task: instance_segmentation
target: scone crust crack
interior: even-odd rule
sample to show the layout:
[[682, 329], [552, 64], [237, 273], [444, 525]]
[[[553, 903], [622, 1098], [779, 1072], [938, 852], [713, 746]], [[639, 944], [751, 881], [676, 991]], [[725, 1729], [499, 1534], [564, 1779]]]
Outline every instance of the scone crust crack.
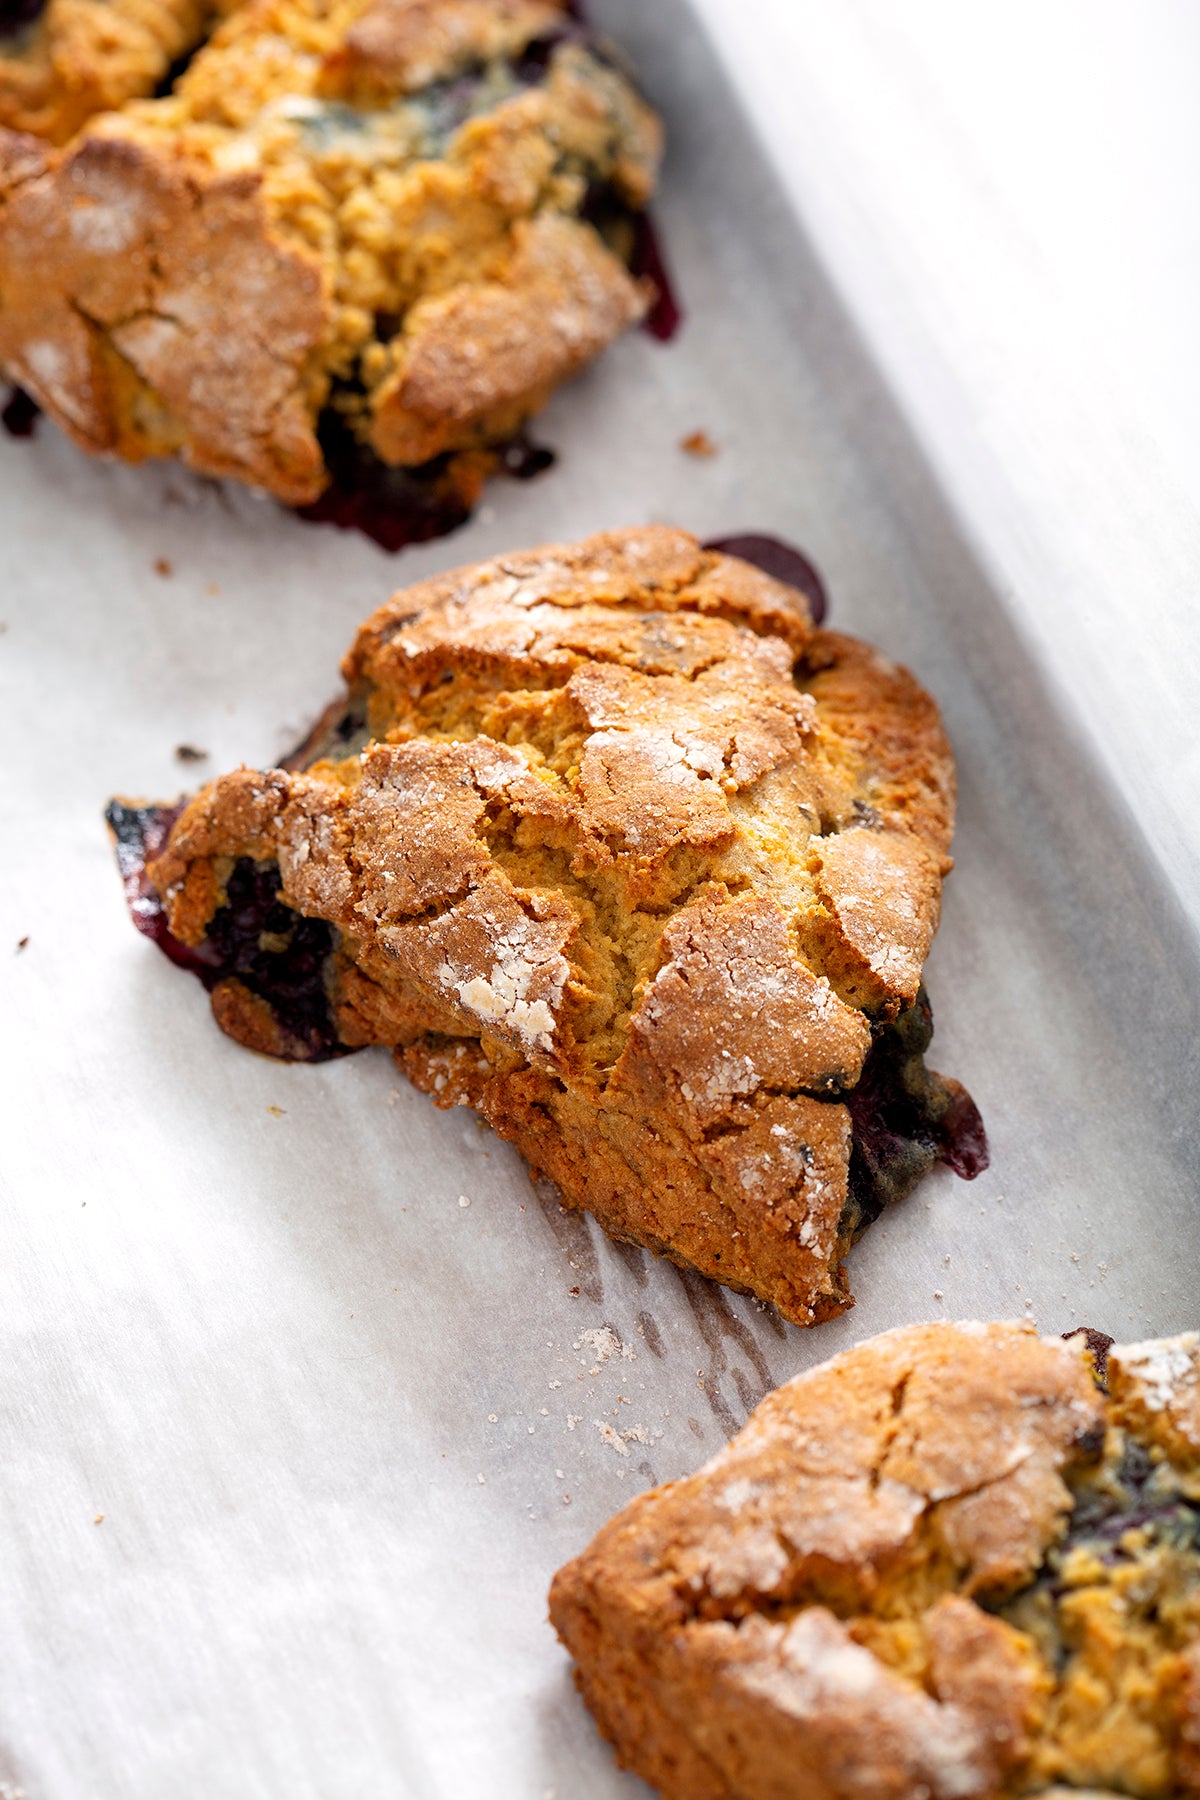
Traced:
[[[345, 663], [353, 724], [340, 752], [295, 771], [237, 772], [205, 788], [174, 826], [166, 853], [150, 867], [176, 940], [200, 947], [223, 904], [225, 878], [245, 860], [277, 864], [285, 903], [334, 927], [337, 947], [325, 980], [342, 1044], [386, 1043], [439, 1104], [473, 1105], [575, 1204], [592, 1208], [607, 1228], [771, 1299], [787, 1316], [809, 1324], [848, 1302], [841, 1258], [874, 1212], [848, 1206], [853, 1129], [846, 1101], [880, 1040], [914, 1011], [952, 826], [953, 767], [934, 707], [910, 676], [850, 639], [813, 630], [801, 595], [667, 527], [616, 533], [453, 572], [403, 593], [365, 624]], [[838, 835], [872, 835], [879, 854], [854, 860], [854, 924], [848, 928], [820, 884]], [[904, 1063], [944, 1113], [958, 1090], [923, 1071], [924, 1034]], [[896, 1184], [897, 1197], [938, 1155], [932, 1137]], [[892, 932], [903, 953], [891, 961], [874, 950]], [[250, 1041], [265, 1049], [256, 1013]]]

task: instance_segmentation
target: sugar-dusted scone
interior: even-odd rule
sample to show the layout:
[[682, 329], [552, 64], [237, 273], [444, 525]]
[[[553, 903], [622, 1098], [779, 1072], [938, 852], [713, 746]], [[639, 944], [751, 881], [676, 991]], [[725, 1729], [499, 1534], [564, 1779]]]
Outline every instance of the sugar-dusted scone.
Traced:
[[245, 0], [194, 58], [170, 94], [97, 117], [61, 151], [24, 135], [0, 132], [0, 367], [87, 449], [133, 460], [178, 454], [202, 473], [245, 480], [294, 505], [316, 501], [330, 478], [322, 441], [357, 444], [388, 465], [419, 469], [468, 497], [479, 488], [492, 445], [508, 440], [554, 389], [645, 311], [649, 291], [626, 267], [630, 220], [653, 191], [661, 128], [622, 70], [564, 11], [565, 0]]
[[0, 0], [0, 127], [37, 136], [62, 145], [96, 113], [121, 106], [127, 100], [152, 94], [179, 59], [199, 43], [217, 15], [230, 11], [238, 0]]
[[585, 1698], [622, 1760], [672, 1800], [985, 1800], [1030, 1794], [1185, 1800], [1200, 1794], [1200, 1336], [1111, 1350], [1106, 1387], [1083, 1338], [1042, 1339], [1027, 1323], [914, 1326], [877, 1337], [771, 1393], [731, 1445], [697, 1474], [633, 1500], [554, 1581], [549, 1605]]
[[609, 1230], [765, 1298], [805, 1325], [839, 1312], [850, 1300], [841, 1259], [865, 1226], [941, 1158], [972, 1174], [986, 1158], [977, 1112], [961, 1088], [924, 1069], [930, 1026], [920, 973], [936, 924], [952, 826], [954, 765], [933, 703], [910, 676], [852, 638], [815, 630], [803, 595], [677, 531], [647, 527], [500, 558], [404, 590], [365, 624], [344, 665], [351, 695], [309, 743], [305, 767], [234, 773], [212, 783], [177, 816], [118, 806], [111, 811], [140, 923], [207, 978], [219, 1024], [243, 1043], [275, 1055], [313, 1058], [372, 1043], [392, 1046], [405, 1072], [440, 1105], [469, 1104]]

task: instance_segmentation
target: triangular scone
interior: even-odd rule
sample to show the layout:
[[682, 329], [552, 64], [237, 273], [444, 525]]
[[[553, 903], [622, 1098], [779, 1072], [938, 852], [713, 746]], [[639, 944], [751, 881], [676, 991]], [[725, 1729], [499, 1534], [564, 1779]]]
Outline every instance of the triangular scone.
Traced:
[[344, 666], [351, 697], [310, 744], [304, 767], [226, 775], [188, 804], [163, 847], [163, 821], [129, 809], [113, 813], [133, 874], [149, 830], [153, 895], [138, 888], [145, 926], [166, 929], [209, 978], [219, 1023], [242, 1042], [274, 1054], [312, 1057], [371, 1043], [393, 1046], [404, 1070], [441, 1105], [470, 1104], [605, 1228], [770, 1300], [796, 1323], [820, 1321], [849, 1303], [841, 1260], [858, 1233], [941, 1157], [972, 1174], [984, 1157], [978, 1118], [963, 1091], [924, 1070], [930, 1016], [920, 990], [922, 964], [936, 925], [953, 815], [953, 763], [933, 704], [909, 675], [853, 639], [814, 630], [802, 595], [676, 531], [648, 529], [614, 533], [456, 571], [400, 594], [366, 623]]
[[1111, 1350], [1106, 1383], [1083, 1334], [1044, 1340], [1025, 1322], [1008, 1325], [926, 1325], [894, 1331], [840, 1355], [768, 1396], [733, 1443], [696, 1475], [633, 1500], [554, 1581], [550, 1616], [577, 1662], [579, 1687], [622, 1760], [673, 1800], [996, 1800], [1001, 1796], [1122, 1793], [1150, 1800], [1193, 1800], [1200, 1792], [1200, 1337]]

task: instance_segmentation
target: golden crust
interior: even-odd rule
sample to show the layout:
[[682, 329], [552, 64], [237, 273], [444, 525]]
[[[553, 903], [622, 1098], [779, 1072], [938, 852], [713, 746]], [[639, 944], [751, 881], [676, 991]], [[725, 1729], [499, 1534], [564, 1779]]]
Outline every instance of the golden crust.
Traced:
[[379, 99], [400, 93], [410, 93], [460, 73], [464, 67], [516, 54], [529, 42], [563, 22], [566, 0], [373, 0], [348, 29], [340, 45], [324, 59], [321, 92], [357, 99]]
[[[1200, 1555], [1152, 1547], [1135, 1524], [1112, 1571], [1115, 1531], [1101, 1542], [1109, 1561], [1089, 1572], [1083, 1533], [1049, 1585], [1043, 1574], [1082, 1498], [1116, 1480], [1130, 1441], [1127, 1404], [1101, 1393], [1079, 1341], [1043, 1340], [1027, 1324], [918, 1326], [892, 1332], [838, 1356], [767, 1397], [732, 1444], [696, 1475], [635, 1499], [553, 1581], [550, 1616], [577, 1663], [579, 1687], [621, 1760], [674, 1800], [970, 1800], [1107, 1785], [1158, 1800], [1200, 1792], [1188, 1765], [1200, 1718], [1178, 1670], [1195, 1669], [1200, 1636]], [[1102, 1624], [1111, 1589], [1128, 1594], [1128, 1629], [1140, 1660], [1105, 1661]], [[1177, 1345], [1156, 1347], [1159, 1394], [1197, 1377], [1200, 1358]], [[1187, 1457], [1154, 1475], [1168, 1501], [1196, 1474], [1200, 1451], [1193, 1443]], [[1037, 1609], [1063, 1612], [1065, 1640], [1047, 1652], [1037, 1634]]]
[[152, 93], [178, 59], [200, 42], [218, 11], [228, 11], [232, 0], [221, 6], [210, 0], [49, 0], [40, 17], [14, 40], [0, 40], [0, 127], [37, 136], [62, 145], [95, 114]]
[[[447, 452], [467, 463], [483, 447], [508, 438], [547, 397], [645, 311], [649, 296], [581, 212], [593, 183], [642, 206], [655, 184], [660, 127], [623, 75], [568, 34], [529, 70], [510, 60], [559, 8], [500, 0], [431, 8], [357, 0], [246, 0], [198, 53], [169, 96], [104, 115], [65, 148], [31, 159], [26, 139], [0, 131], [0, 369], [27, 388], [82, 446], [132, 459], [180, 454], [202, 473], [235, 476], [294, 504], [315, 500], [328, 480], [316, 430], [326, 406], [385, 461], [414, 467]], [[352, 51], [357, 84], [374, 67], [387, 92], [338, 96], [340, 58]], [[452, 73], [466, 60], [471, 68], [451, 86], [407, 87], [426, 67]]]
[[502, 279], [463, 285], [414, 305], [391, 355], [392, 368], [374, 392], [371, 444], [385, 462], [415, 466], [474, 439], [500, 438], [515, 431], [530, 413], [539, 410], [555, 387], [583, 368], [645, 311], [646, 297], [589, 226], [552, 214], [514, 226], [512, 252]]
[[[166, 900], [172, 932], [192, 945], [203, 940], [234, 858], [278, 861], [284, 902], [339, 934], [330, 989], [341, 1042], [390, 1044], [413, 1080], [443, 1104], [470, 1103], [560, 1187], [567, 1203], [591, 1208], [607, 1228], [769, 1298], [789, 1317], [808, 1324], [843, 1307], [851, 1121], [840, 1095], [858, 1080], [876, 1019], [912, 1004], [933, 928], [952, 815], [953, 765], [933, 707], [911, 677], [851, 640], [814, 632], [802, 596], [679, 532], [658, 528], [607, 534], [455, 571], [400, 594], [364, 625], [345, 665], [367, 741], [363, 753], [296, 773], [243, 771], [214, 782], [185, 810], [151, 875]], [[870, 836], [878, 854], [835, 885], [836, 844], [839, 834]], [[270, 1048], [240, 995], [222, 1022], [257, 1048]], [[836, 680], [838, 704], [827, 717], [822, 695]]]
[[[735, 641], [729, 633], [716, 635], [707, 622], [728, 622], [766, 638], [780, 638], [797, 654], [814, 638], [807, 605], [798, 606], [795, 592], [735, 558], [699, 552], [694, 537], [666, 528], [599, 533], [574, 545], [546, 546], [448, 572], [397, 593], [362, 626], [342, 668], [349, 685], [365, 684], [387, 698], [405, 693], [414, 675], [430, 687], [456, 665], [479, 671], [501, 667], [518, 684], [546, 676], [567, 678], [579, 662], [593, 655], [605, 662], [630, 665], [653, 675], [676, 673], [690, 680], [718, 650]], [[671, 615], [686, 612], [685, 629], [670, 631]]]
[[[202, 473], [254, 481], [292, 500], [310, 497], [321, 485], [322, 463], [303, 391], [306, 365], [325, 313], [321, 271], [311, 254], [263, 233], [258, 178], [247, 172], [215, 173], [204, 165], [159, 156], [129, 137], [95, 133], [60, 156], [47, 152], [40, 172], [28, 172], [0, 211], [0, 360], [14, 379], [33, 393], [80, 446], [137, 461], [168, 448], [180, 451]], [[231, 334], [227, 302], [232, 292], [256, 321], [253, 333]], [[197, 270], [210, 260], [222, 273], [219, 281], [197, 280]]]
[[[1190, 1332], [1173, 1339], [1116, 1347], [1110, 1355], [1109, 1380], [1120, 1418], [1171, 1459], [1181, 1464], [1200, 1463], [1200, 1334]], [[1200, 1479], [1188, 1489], [1200, 1501]]]

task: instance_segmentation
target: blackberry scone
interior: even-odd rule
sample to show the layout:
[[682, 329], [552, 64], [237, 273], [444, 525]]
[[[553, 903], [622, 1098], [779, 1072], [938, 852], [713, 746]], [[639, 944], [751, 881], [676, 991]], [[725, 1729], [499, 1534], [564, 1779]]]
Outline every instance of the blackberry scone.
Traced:
[[474, 497], [495, 453], [552, 392], [646, 310], [650, 288], [630, 273], [634, 220], [655, 187], [661, 128], [625, 73], [556, 0], [245, 0], [197, 54], [168, 95], [97, 117], [61, 151], [26, 135], [0, 131], [0, 370], [31, 394], [83, 448], [132, 460], [179, 455], [204, 475], [237, 477], [297, 506], [317, 501], [331, 478], [326, 449], [342, 463], [357, 452], [397, 469], [415, 470], [449, 501]]
[[633, 1500], [554, 1581], [550, 1615], [577, 1666], [582, 1693], [622, 1760], [673, 1800], [971, 1800], [1086, 1792], [1174, 1800], [1200, 1795], [1200, 1336], [1112, 1349], [1103, 1375], [1083, 1334], [1044, 1340], [1028, 1324], [931, 1324], [894, 1331], [838, 1356], [768, 1396], [733, 1443], [696, 1475]]
[[36, 135], [61, 146], [96, 113], [121, 106], [126, 100], [151, 95], [168, 76], [174, 64], [201, 41], [218, 14], [228, 12], [238, 0], [0, 0], [0, 128]]
[[649, 527], [508, 556], [403, 591], [364, 625], [343, 667], [350, 688], [293, 767], [223, 776], [178, 812], [117, 805], [109, 810], [139, 924], [208, 981], [218, 1023], [242, 1043], [277, 1056], [314, 1059], [372, 1043], [392, 1047], [404, 1071], [441, 1106], [468, 1104], [609, 1231], [761, 1296], [801, 1325], [824, 1319], [850, 1303], [841, 1261], [857, 1235], [941, 1158], [971, 1175], [987, 1157], [977, 1112], [961, 1088], [924, 1068], [931, 1022], [920, 973], [937, 921], [952, 826], [954, 767], [934, 704], [909, 675], [852, 638], [814, 629], [804, 595], [678, 531]]

